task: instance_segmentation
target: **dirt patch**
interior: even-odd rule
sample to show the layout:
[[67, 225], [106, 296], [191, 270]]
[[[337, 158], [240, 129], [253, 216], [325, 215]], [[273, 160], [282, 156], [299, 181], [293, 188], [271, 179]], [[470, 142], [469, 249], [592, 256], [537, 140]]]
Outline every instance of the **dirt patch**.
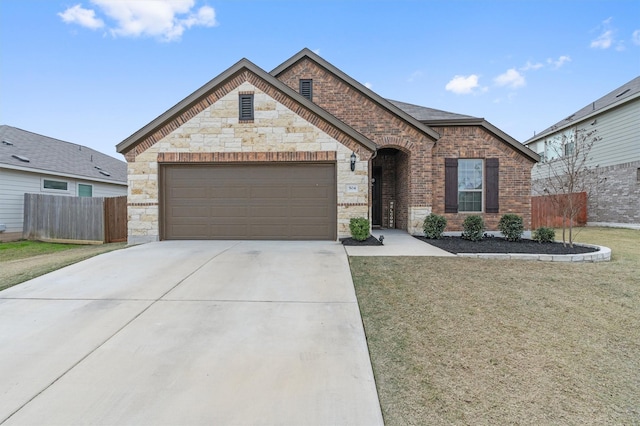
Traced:
[[59, 252], [35, 256], [23, 259], [0, 262], [0, 291], [12, 286], [64, 267], [100, 254], [126, 247], [126, 243], [111, 243], [113, 244], [94, 245], [90, 245]]

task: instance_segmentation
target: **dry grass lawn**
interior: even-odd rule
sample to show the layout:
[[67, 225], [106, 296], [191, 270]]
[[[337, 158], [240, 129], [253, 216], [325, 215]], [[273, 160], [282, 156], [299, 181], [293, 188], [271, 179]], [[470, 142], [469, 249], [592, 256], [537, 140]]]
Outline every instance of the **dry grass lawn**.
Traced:
[[640, 231], [598, 228], [581, 229], [576, 241], [605, 245], [613, 249], [612, 262], [580, 264], [447, 258], [395, 258], [351, 257], [351, 268], [365, 327], [386, 425], [465, 424], [640, 424]]

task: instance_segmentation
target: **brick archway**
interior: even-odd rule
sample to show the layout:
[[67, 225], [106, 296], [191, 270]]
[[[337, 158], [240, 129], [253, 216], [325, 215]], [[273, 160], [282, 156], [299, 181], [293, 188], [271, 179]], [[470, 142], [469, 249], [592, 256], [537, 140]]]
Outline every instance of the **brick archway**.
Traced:
[[372, 183], [371, 195], [372, 205], [372, 225], [381, 228], [391, 228], [407, 230], [408, 226], [408, 214], [410, 187], [411, 161], [411, 153], [407, 146], [400, 146], [394, 145], [380, 147], [371, 163]]

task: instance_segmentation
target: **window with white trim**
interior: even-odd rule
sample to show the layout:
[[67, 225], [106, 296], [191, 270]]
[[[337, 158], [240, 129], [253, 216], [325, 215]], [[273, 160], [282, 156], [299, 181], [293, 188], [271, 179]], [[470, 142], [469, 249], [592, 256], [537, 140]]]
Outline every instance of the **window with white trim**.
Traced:
[[48, 179], [43, 179], [43, 184], [42, 188], [45, 190], [64, 191], [68, 191], [68, 182], [64, 181], [60, 181]]
[[482, 212], [483, 210], [483, 159], [458, 159], [458, 212]]
[[93, 186], [89, 184], [81, 184], [79, 183], [77, 187], [77, 195], [80, 197], [92, 197], [92, 190]]

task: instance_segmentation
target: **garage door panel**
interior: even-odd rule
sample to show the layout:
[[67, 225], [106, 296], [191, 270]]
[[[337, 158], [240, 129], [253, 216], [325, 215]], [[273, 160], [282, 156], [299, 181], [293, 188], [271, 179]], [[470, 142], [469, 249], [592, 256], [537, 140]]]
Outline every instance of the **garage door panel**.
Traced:
[[162, 167], [162, 239], [334, 239], [336, 235], [336, 199], [335, 164], [301, 164], [188, 165], [168, 165]]

